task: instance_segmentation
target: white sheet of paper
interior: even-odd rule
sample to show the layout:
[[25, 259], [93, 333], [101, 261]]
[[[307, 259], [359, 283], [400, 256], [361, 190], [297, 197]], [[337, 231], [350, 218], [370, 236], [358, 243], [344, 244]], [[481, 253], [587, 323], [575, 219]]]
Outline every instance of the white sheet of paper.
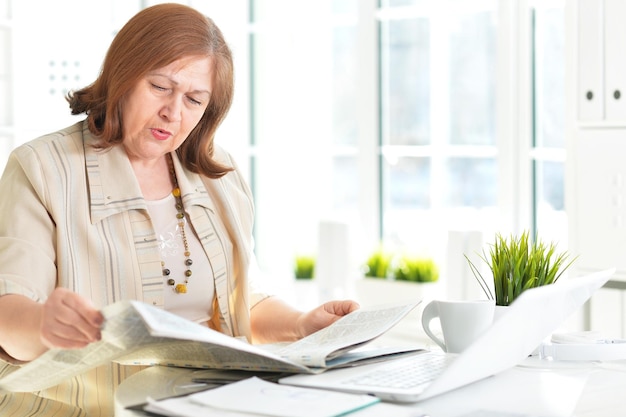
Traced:
[[202, 405], [190, 402], [187, 397], [175, 397], [162, 400], [155, 400], [148, 397], [148, 404], [144, 407], [144, 411], [151, 412], [162, 416], [179, 417], [203, 417], [211, 415], [218, 415], [221, 417], [250, 417], [250, 413], [245, 413], [230, 411], [213, 409]]
[[226, 385], [222, 387], [194, 394], [187, 397], [191, 403], [217, 409], [258, 414], [281, 417], [331, 417], [340, 415], [372, 405], [378, 402], [377, 398], [365, 395], [359, 395], [313, 389], [286, 386], [266, 381], [255, 377]]

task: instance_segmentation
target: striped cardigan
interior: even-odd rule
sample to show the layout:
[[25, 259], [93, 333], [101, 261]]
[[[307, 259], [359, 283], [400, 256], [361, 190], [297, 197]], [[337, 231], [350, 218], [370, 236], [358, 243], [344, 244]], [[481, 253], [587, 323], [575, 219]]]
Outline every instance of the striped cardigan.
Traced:
[[[124, 149], [119, 145], [102, 152], [93, 147], [96, 141], [87, 128], [86, 122], [80, 122], [63, 130], [34, 140], [15, 149], [10, 156], [0, 184], [0, 294], [21, 294], [42, 303], [56, 286], [66, 287], [89, 298], [99, 307], [124, 299], [136, 299], [163, 308], [165, 286], [155, 231], [150, 220], [145, 202]], [[230, 335], [250, 338], [249, 308], [266, 296], [249, 272], [254, 261], [252, 249], [252, 232], [254, 212], [251, 192], [237, 168], [220, 179], [212, 180], [186, 170], [173, 153], [175, 170], [190, 223], [198, 235], [212, 266], [216, 292], [211, 327]], [[123, 369], [117, 365], [106, 365], [44, 392], [32, 394], [11, 394], [0, 398], [0, 415], [21, 415], [7, 413], [17, 407], [48, 410], [38, 415], [67, 415], [112, 416], [112, 388], [136, 369]], [[229, 154], [216, 146], [215, 159], [236, 168]], [[215, 236], [211, 222], [221, 222], [228, 236]], [[0, 372], [9, 372], [14, 368], [5, 354], [6, 362]], [[64, 413], [51, 413], [58, 409]]]

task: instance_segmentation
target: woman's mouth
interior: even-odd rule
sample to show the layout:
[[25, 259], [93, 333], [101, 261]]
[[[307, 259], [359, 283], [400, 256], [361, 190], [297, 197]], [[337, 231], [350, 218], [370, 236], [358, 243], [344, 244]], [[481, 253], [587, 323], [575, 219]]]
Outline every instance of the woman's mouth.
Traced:
[[168, 139], [171, 135], [171, 133], [167, 131], [160, 129], [153, 128], [151, 131], [154, 138], [158, 140], [164, 140]]

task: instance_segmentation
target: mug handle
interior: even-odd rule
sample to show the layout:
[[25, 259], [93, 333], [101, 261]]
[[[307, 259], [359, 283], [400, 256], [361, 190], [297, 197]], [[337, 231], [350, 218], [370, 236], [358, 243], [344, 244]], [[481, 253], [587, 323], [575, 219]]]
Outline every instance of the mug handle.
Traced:
[[424, 309], [422, 315], [422, 326], [426, 334], [446, 352], [447, 350], [445, 343], [434, 334], [430, 329], [430, 324], [432, 320], [439, 317], [439, 314], [436, 301], [431, 301]]

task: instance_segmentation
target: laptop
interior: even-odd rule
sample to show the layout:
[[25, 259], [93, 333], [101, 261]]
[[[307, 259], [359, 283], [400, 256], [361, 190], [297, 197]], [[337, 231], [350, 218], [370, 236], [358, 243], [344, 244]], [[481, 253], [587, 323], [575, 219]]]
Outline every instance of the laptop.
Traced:
[[[515, 366], [531, 355], [542, 342], [585, 303], [597, 289], [603, 286], [615, 272], [615, 268], [577, 277], [562, 279], [553, 284], [529, 289], [523, 292], [494, 323], [490, 328], [460, 354], [449, 354], [438, 351], [428, 351], [402, 358], [354, 367], [331, 370], [316, 375], [302, 374], [292, 375], [278, 379], [281, 384], [373, 395], [384, 401], [397, 402], [417, 402], [452, 390], [491, 376]], [[418, 383], [405, 384], [404, 380], [406, 375], [412, 379], [430, 368], [434, 370], [426, 372], [426, 380]]]

